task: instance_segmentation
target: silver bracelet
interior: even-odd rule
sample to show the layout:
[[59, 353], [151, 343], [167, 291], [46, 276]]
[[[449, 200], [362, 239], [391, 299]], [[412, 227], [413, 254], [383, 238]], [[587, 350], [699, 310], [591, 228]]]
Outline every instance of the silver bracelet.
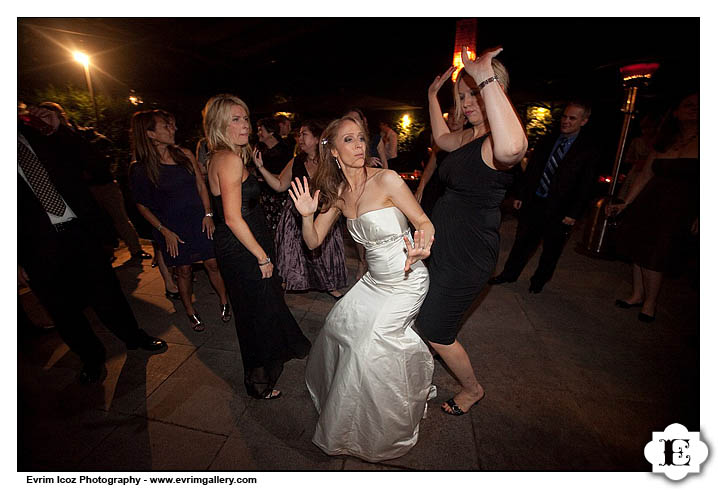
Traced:
[[265, 260], [261, 262], [258, 262], [258, 264], [260, 267], [271, 263], [271, 260], [269, 256], [267, 256]]
[[162, 231], [163, 227], [161, 223], [159, 223], [157, 227], [157, 229], [160, 233]]
[[478, 85], [477, 89], [479, 92], [487, 85], [492, 82], [497, 81], [498, 81], [498, 77], [495, 75], [491, 77], [490, 77], [483, 81]]

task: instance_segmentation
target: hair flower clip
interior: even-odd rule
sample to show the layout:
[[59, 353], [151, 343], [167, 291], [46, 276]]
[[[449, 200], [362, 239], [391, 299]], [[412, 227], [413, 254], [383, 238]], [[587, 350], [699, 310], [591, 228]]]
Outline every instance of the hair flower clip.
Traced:
[[325, 138], [320, 141], [320, 142], [322, 145], [326, 145], [328, 143], [328, 139], [326, 138]]

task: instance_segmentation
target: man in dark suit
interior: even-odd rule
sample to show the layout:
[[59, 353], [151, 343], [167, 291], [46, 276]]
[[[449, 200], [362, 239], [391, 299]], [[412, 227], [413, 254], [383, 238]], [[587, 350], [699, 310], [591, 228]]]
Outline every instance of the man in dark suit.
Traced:
[[502, 272], [497, 276], [489, 280], [490, 285], [516, 281], [539, 243], [543, 237], [543, 249], [538, 266], [530, 281], [530, 292], [539, 293], [551, 278], [568, 237], [576, 221], [588, 203], [599, 160], [599, 152], [588, 134], [581, 131], [588, 121], [591, 113], [590, 105], [584, 102], [574, 101], [567, 105], [561, 118], [560, 134], [546, 137], [537, 144], [524, 173], [518, 182], [516, 191], [517, 197], [513, 204], [514, 208], [521, 211], [514, 244]]
[[34, 108], [21, 116], [23, 122], [18, 124], [18, 277], [21, 283], [29, 285], [54, 319], [59, 334], [69, 347], [82, 358], [83, 366], [79, 378], [84, 384], [101, 381], [104, 369], [105, 350], [82, 311], [87, 305], [92, 306], [102, 322], [131, 349], [141, 348], [152, 352], [167, 349], [164, 340], [152, 337], [138, 327], [137, 321], [120, 287], [119, 281], [103, 252], [98, 234], [103, 227], [103, 218], [82, 177], [83, 164], [77, 162], [88, 155], [77, 135], [71, 132], [51, 134], [48, 120], [57, 115], [46, 109]]

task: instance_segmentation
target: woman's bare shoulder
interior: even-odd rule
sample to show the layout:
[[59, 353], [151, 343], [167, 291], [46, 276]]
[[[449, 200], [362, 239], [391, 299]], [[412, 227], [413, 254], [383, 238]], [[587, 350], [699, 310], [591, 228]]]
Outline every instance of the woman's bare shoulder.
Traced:
[[241, 162], [241, 158], [236, 154], [228, 150], [221, 150], [212, 154], [210, 161], [215, 164], [221, 165], [230, 164], [236, 164], [237, 162]]
[[400, 175], [395, 171], [391, 169], [374, 169], [378, 171], [373, 174], [375, 175], [369, 175], [368, 180], [376, 176], [377, 183], [383, 186], [390, 185], [395, 185], [403, 181]]

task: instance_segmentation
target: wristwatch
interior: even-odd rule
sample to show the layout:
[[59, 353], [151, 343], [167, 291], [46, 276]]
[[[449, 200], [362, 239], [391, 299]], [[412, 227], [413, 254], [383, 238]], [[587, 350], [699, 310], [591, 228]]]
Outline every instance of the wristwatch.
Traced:
[[205, 217], [213, 217], [213, 212], [209, 212], [205, 214]]

